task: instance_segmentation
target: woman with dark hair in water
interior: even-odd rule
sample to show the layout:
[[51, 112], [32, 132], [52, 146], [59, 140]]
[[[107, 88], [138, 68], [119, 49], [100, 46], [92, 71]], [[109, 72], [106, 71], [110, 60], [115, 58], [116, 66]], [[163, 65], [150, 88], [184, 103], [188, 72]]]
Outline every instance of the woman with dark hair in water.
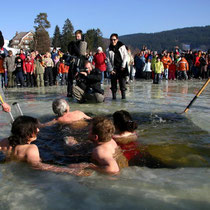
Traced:
[[71, 169], [66, 167], [58, 167], [56, 166], [43, 163], [41, 161], [38, 147], [34, 144], [30, 144], [33, 142], [37, 139], [37, 135], [39, 131], [39, 121], [35, 118], [27, 116], [20, 116], [15, 119], [16, 120], [12, 123], [11, 136], [4, 140], [0, 141], [0, 152], [1, 150], [7, 153], [13, 159], [26, 162], [32, 165], [35, 169], [51, 171], [55, 172], [59, 172], [68, 173], [76, 175], [85, 175], [82, 170], [75, 169]]
[[113, 138], [121, 149], [125, 157], [127, 158], [129, 166], [145, 166], [153, 168], [167, 167], [162, 162], [157, 159], [152, 157], [148, 151], [147, 146], [143, 145], [142, 145], [137, 141], [138, 137], [137, 133], [134, 131], [137, 129], [138, 125], [132, 118], [128, 111], [121, 110], [116, 112], [113, 115], [113, 119], [115, 127], [117, 132], [113, 137]]
[[138, 126], [136, 122], [134, 122], [131, 116], [127, 111], [121, 110], [120, 111], [116, 111], [113, 115], [114, 124], [117, 130], [118, 134], [116, 137], [120, 136], [121, 137], [133, 135], [135, 134], [136, 137], [136, 133], [134, 131], [136, 130]]
[[129, 163], [129, 165], [141, 165], [142, 161], [143, 161], [142, 156], [144, 155], [144, 151], [140, 150], [140, 146], [137, 141], [138, 136], [137, 135], [135, 131], [137, 129], [138, 125], [132, 118], [128, 111], [121, 110], [120, 111], [116, 111], [113, 115], [113, 119], [116, 130], [117, 131], [113, 138], [120, 147], [122, 150], [124, 155], [127, 159]]

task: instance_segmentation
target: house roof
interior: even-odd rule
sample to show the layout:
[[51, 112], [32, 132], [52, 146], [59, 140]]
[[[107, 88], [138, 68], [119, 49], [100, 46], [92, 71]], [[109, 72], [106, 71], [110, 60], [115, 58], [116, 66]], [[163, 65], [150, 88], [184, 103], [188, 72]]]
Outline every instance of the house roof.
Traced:
[[30, 33], [34, 33], [31, 31], [27, 32], [21, 32], [16, 35], [16, 37], [15, 35], [11, 41], [11, 44], [9, 45], [17, 44], [13, 41], [18, 40], [19, 42], [19, 44], [22, 40], [22, 39]]
[[28, 34], [30, 32], [21, 32], [17, 34], [13, 39], [14, 40], [21, 40], [24, 36]]

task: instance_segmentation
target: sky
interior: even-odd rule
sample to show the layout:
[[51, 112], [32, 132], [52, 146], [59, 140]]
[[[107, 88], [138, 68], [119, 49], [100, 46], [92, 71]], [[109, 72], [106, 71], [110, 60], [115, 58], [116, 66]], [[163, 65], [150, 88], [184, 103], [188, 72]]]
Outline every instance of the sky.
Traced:
[[108, 38], [113, 33], [117, 33], [120, 35], [124, 35], [138, 33], [151, 33], [158, 32], [180, 28], [196, 26], [203, 26], [210, 25], [210, 0], [138, 0], [73, 0], [34, 0], [36, 1], [23, 0], [19, 1], [15, 0], [1, 0], [1, 10], [0, 27], [5, 39], [12, 39], [16, 32], [26, 32], [34, 29], [34, 20], [39, 13], [42, 12], [47, 13], [49, 22], [51, 23], [51, 27], [47, 30], [52, 38], [56, 25], [58, 25], [61, 31], [65, 21], [68, 17], [72, 23], [75, 30], [80, 29], [84, 32], [90, 29], [94, 29], [98, 28], [102, 31], [103, 37]]

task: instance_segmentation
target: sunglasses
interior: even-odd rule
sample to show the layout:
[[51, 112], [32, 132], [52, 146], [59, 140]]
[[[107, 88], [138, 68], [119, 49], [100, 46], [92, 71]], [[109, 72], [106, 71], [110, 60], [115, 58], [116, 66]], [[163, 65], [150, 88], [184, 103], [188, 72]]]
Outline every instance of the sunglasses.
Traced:
[[110, 41], [116, 41], [118, 39], [110, 39]]

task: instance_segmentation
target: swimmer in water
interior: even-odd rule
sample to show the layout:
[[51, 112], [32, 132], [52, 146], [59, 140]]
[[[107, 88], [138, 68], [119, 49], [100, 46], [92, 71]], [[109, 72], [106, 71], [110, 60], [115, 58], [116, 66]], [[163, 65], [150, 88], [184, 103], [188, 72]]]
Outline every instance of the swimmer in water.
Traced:
[[136, 161], [137, 162], [141, 161], [141, 157], [142, 157], [139, 147], [140, 146], [137, 141], [138, 136], [137, 135], [135, 131], [136, 130], [138, 126], [136, 122], [134, 122], [131, 116], [128, 111], [123, 110], [119, 110], [121, 111], [116, 111], [113, 115], [113, 119], [116, 130], [116, 134], [113, 137], [113, 138], [121, 149], [122, 149], [124, 155], [127, 159], [129, 161], [129, 165], [136, 165]]
[[71, 124], [80, 121], [88, 120], [92, 118], [86, 115], [86, 114], [81, 111], [77, 110], [75, 111], [71, 111], [70, 113], [70, 107], [67, 102], [66, 100], [62, 99], [57, 99], [53, 101], [52, 108], [54, 112], [57, 116], [57, 118], [47, 123], [43, 124], [45, 126], [50, 126], [57, 123], [62, 124]]
[[67, 167], [58, 167], [53, 165], [42, 163], [40, 158], [39, 151], [38, 147], [34, 144], [30, 144], [33, 142], [37, 139], [37, 135], [39, 131], [39, 121], [35, 118], [27, 116], [20, 116], [15, 119], [16, 120], [12, 123], [11, 136], [6, 139], [3, 139], [0, 143], [0, 151], [2, 151], [6, 153], [6, 155], [13, 159], [26, 162], [33, 166], [33, 168], [41, 170], [45, 170], [49, 171], [67, 173], [77, 175], [84, 175], [82, 170], [75, 169], [71, 169]]
[[143, 145], [142, 145], [137, 141], [138, 137], [137, 133], [134, 131], [137, 129], [138, 125], [132, 118], [128, 111], [123, 110], [119, 110], [121, 111], [116, 111], [113, 115], [113, 119], [116, 130], [116, 134], [113, 137], [117, 144], [121, 149], [128, 162], [129, 166], [145, 166], [149, 167], [154, 168], [164, 167], [164, 165], [158, 160], [154, 158], [148, 153], [147, 146]]
[[[123, 155], [120, 149], [112, 137], [115, 131], [115, 128], [113, 124], [112, 120], [109, 119], [105, 117], [96, 117], [92, 120], [89, 132], [89, 139], [93, 141], [96, 145], [92, 152], [92, 160], [94, 164], [85, 163], [77, 164], [71, 164], [70, 167], [89, 168], [103, 173], [110, 174], [118, 174], [120, 171], [121, 165], [118, 161]], [[126, 166], [121, 166], [124, 167]]]
[[133, 120], [131, 116], [128, 111], [123, 110], [119, 110], [121, 111], [116, 111], [113, 115], [113, 119], [116, 130], [116, 134], [114, 135], [114, 139], [125, 137], [134, 137], [132, 138], [137, 139], [137, 135], [135, 131], [136, 130], [138, 126], [136, 122], [134, 121]]

